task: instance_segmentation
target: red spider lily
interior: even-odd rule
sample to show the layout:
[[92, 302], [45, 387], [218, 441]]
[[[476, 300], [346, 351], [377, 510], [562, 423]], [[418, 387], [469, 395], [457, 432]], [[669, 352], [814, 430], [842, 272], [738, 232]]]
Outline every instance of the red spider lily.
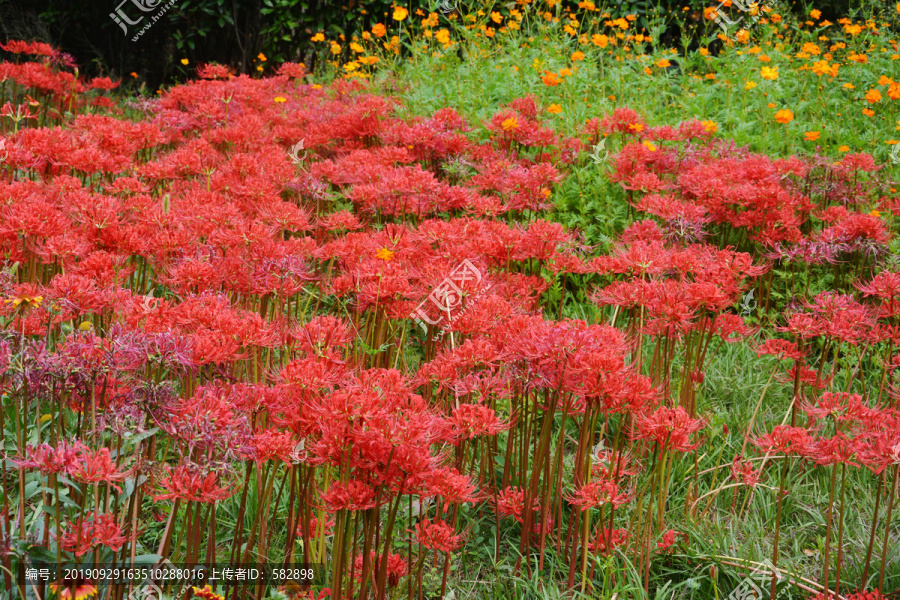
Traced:
[[805, 428], [795, 427], [784, 425], [777, 425], [771, 433], [765, 434], [753, 440], [754, 444], [765, 452], [790, 455], [808, 456], [814, 441]]
[[731, 478], [744, 484], [751, 487], [755, 487], [760, 479], [760, 472], [753, 469], [752, 463], [748, 460], [744, 460], [742, 456], [735, 456], [730, 468], [731, 474]]
[[333, 483], [326, 492], [321, 493], [321, 499], [325, 509], [332, 513], [342, 510], [359, 511], [371, 509], [376, 506], [376, 491], [361, 481], [352, 480], [346, 483], [338, 482]]
[[418, 541], [426, 548], [446, 553], [451, 553], [463, 545], [463, 537], [460, 535], [453, 535], [453, 529], [445, 521], [437, 521], [433, 522], [426, 520], [421, 520], [415, 526], [415, 531]]
[[[398, 586], [401, 579], [408, 574], [408, 560], [399, 554], [389, 553], [387, 557], [387, 582], [389, 587], [394, 588]], [[372, 581], [375, 577], [375, 572], [378, 568], [383, 557], [374, 552], [370, 552], [370, 560], [369, 565], [372, 570], [369, 574], [368, 579]], [[362, 581], [363, 577], [363, 570], [364, 556], [357, 556], [355, 563], [355, 571], [357, 581]]]
[[471, 439], [482, 434], [492, 436], [509, 427], [509, 425], [499, 420], [494, 409], [480, 405], [463, 404], [453, 410], [451, 416], [448, 420], [457, 428], [462, 439]]
[[628, 503], [633, 499], [632, 495], [626, 492], [619, 492], [619, 486], [614, 483], [607, 481], [593, 481], [584, 485], [573, 493], [567, 500], [582, 511], [598, 507], [609, 504], [615, 507], [621, 506]]
[[132, 472], [120, 472], [117, 465], [110, 458], [110, 449], [103, 447], [94, 454], [87, 450], [79, 457], [79, 462], [71, 466], [67, 471], [76, 481], [87, 483], [107, 482], [112, 487], [121, 492], [121, 488], [111, 482], [122, 481]]
[[62, 548], [70, 552], [74, 552], [76, 557], [88, 553], [97, 545], [103, 545], [115, 551], [119, 550], [125, 543], [129, 541], [129, 537], [122, 535], [122, 531], [113, 514], [100, 514], [91, 511], [83, 518], [79, 517], [78, 521], [74, 523], [69, 523], [60, 538]]
[[89, 452], [88, 448], [79, 441], [71, 445], [64, 441], [54, 448], [47, 444], [42, 444], [36, 447], [27, 446], [25, 457], [11, 460], [20, 468], [37, 468], [45, 475], [66, 472], [79, 467], [83, 456]]
[[218, 482], [219, 478], [216, 472], [211, 471], [205, 474], [197, 467], [188, 464], [184, 464], [172, 469], [167, 465], [163, 470], [165, 476], [158, 482], [164, 491], [158, 494], [151, 494], [156, 501], [177, 499], [202, 503], [211, 503], [226, 499], [236, 492], [231, 486], [219, 487]]
[[646, 439], [656, 442], [660, 448], [682, 452], [689, 452], [700, 446], [702, 441], [691, 443], [690, 437], [705, 426], [704, 422], [700, 419], [691, 418], [682, 407], [670, 408], [664, 406], [647, 415], [639, 417], [636, 423], [637, 427], [636, 439]]
[[802, 403], [800, 407], [813, 419], [833, 418], [838, 422], [858, 422], [864, 420], [871, 414], [871, 410], [863, 404], [861, 395], [842, 392], [833, 393], [825, 391], [815, 404]]
[[769, 355], [774, 356], [782, 360], [791, 359], [797, 361], [801, 360], [807, 353], [798, 349], [797, 344], [789, 341], [775, 338], [769, 338], [755, 350], [758, 356]]
[[855, 457], [857, 450], [856, 445], [843, 434], [839, 433], [831, 438], [825, 438], [819, 439], [812, 443], [808, 451], [808, 457], [820, 465], [843, 464], [854, 466], [859, 466], [851, 460]]
[[595, 540], [591, 543], [590, 548], [591, 552], [596, 552], [604, 556], [609, 556], [618, 548], [624, 546], [628, 539], [628, 532], [624, 529], [611, 529], [606, 528], [598, 530]]
[[657, 548], [659, 552], [665, 553], [670, 552], [680, 537], [685, 543], [688, 543], [689, 539], [688, 535], [670, 528], [664, 533], [660, 542], [657, 542]]
[[[521, 524], [524, 520], [525, 502], [525, 494], [524, 490], [518, 487], [507, 487], [498, 492], [496, 500], [496, 507], [500, 516], [510, 516]], [[536, 511], [540, 508], [536, 499], [533, 500], [532, 511]]]

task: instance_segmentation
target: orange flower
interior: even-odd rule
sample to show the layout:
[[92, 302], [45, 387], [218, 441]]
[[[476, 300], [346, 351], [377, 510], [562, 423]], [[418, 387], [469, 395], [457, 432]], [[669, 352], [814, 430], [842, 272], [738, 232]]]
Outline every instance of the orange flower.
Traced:
[[818, 9], [814, 9], [810, 11], [810, 18], [817, 20], [821, 17], [821, 13]]
[[777, 66], [773, 68], [767, 67], [765, 66], [761, 68], [760, 73], [761, 77], [764, 79], [773, 81], [778, 79], [779, 75]]
[[641, 143], [649, 150], [649, 151], [654, 152], [657, 150], [657, 146], [651, 142], [649, 141], [645, 141]]
[[501, 124], [502, 128], [506, 131], [511, 131], [509, 130], [517, 129], [519, 126], [517, 119], [515, 117], [511, 117], [504, 120]]
[[378, 23], [373, 26], [371, 32], [377, 37], [383, 37], [386, 33], [386, 28], [384, 24]]
[[575, 51], [571, 56], [571, 60], [574, 61], [579, 61], [583, 60], [585, 56], [583, 52], [579, 51]]
[[644, 130], [644, 125], [639, 123], [635, 124], [631, 124], [627, 126], [629, 129], [636, 132], [640, 132]]
[[838, 151], [844, 153], [849, 152], [850, 148], [848, 146], [844, 145], [843, 145], [839, 147]]
[[866, 93], [865, 98], [870, 104], [874, 104], [879, 102], [882, 100], [882, 96], [880, 92], [876, 89], [871, 89]]
[[793, 120], [794, 116], [792, 112], [786, 109], [783, 109], [776, 112], [774, 119], [781, 124], [786, 124]]
[[863, 109], [862, 112], [865, 116], [870, 117], [874, 116], [875, 112], [867, 108], [865, 109]]
[[312, 42], [318, 42], [326, 40], [324, 34], [320, 32], [320, 33], [315, 34], [311, 39]]
[[701, 123], [704, 127], [704, 130], [709, 133], [714, 133], [717, 131], [718, 127], [716, 123], [710, 120], [706, 120]]
[[557, 73], [550, 72], [548, 71], [543, 75], [542, 80], [543, 83], [548, 86], [555, 86], [559, 85], [559, 81]]
[[375, 254], [376, 258], [389, 262], [393, 258], [394, 252], [389, 250], [385, 248], [381, 248]]
[[805, 132], [805, 140], [808, 141], [815, 141], [819, 139], [820, 137], [820, 132], [818, 131], [807, 131], [809, 132]]
[[656, 62], [655, 65], [659, 68], [666, 68], [670, 66], [671, 65], [670, 61], [664, 58]]
[[551, 104], [548, 108], [547, 111], [553, 114], [558, 114], [562, 112], [562, 108], [561, 105], [557, 104], [553, 103], [555, 104]]

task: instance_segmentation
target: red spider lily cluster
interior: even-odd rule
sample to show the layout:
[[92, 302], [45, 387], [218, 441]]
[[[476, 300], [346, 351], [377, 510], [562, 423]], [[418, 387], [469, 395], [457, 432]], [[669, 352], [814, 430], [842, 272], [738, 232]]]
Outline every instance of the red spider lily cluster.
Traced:
[[[859, 254], [859, 278], [791, 305], [757, 354], [779, 358], [772, 374], [793, 391], [790, 422], [761, 435], [751, 422], [744, 437], [754, 442], [731, 461], [732, 515], [745, 512], [771, 461], [781, 461], [781, 493], [789, 471], [832, 467], [826, 548], [838, 549], [831, 584], [827, 556], [824, 589], [841, 589], [843, 518], [832, 541], [833, 507], [844, 507], [845, 468], [867, 467], [878, 479], [883, 547], [871, 542], [865, 568], [886, 562], [870, 560], [875, 548], [887, 548], [900, 456], [895, 381], [900, 275], [877, 267], [892, 234], [883, 221], [860, 208], [876, 185], [874, 164], [858, 155], [831, 166], [815, 159], [772, 160], [717, 141], [699, 122], [653, 128], [627, 108], [588, 123], [583, 136], [568, 138], [543, 124], [533, 97], [517, 99], [482, 124], [470, 124], [449, 107], [415, 120], [398, 117], [398, 102], [344, 81], [325, 88], [305, 83], [303, 66], [287, 64], [272, 78], [235, 77], [216, 67], [201, 68], [200, 79], [133, 106], [130, 120], [103, 102], [83, 102], [85, 90], [112, 88], [109, 82], [82, 83], [63, 70], [68, 60], [44, 45], [9, 42], [4, 51], [43, 59], [0, 63], [0, 80], [13, 81], [12, 103], [31, 92], [75, 114], [59, 124], [2, 121], [4, 160], [0, 164], [0, 249], [5, 257], [0, 278], [0, 385], [5, 411], [0, 429], [13, 453], [1, 463], [0, 555], [9, 590], [14, 557], [5, 540], [19, 538], [57, 555], [112, 560], [157, 553], [175, 562], [272, 560], [327, 564], [313, 598], [421, 597], [425, 565], [439, 569], [446, 589], [452, 557], [465, 551], [472, 518], [493, 520], [497, 552], [504, 543], [522, 571], [542, 568], [549, 551], [567, 560], [567, 588], [595, 586], [596, 556], [628, 556], [647, 589], [652, 565], [690, 547], [691, 534], [670, 527], [675, 469], [689, 469], [686, 515], [699, 521], [698, 501], [718, 495], [717, 481], [695, 468], [712, 421], [701, 409], [706, 367], [722, 346], [758, 334], [735, 308], [748, 289], [772, 290], [772, 268], [810, 255], [821, 265]], [[545, 215], [556, 185], [590, 145], [609, 133], [624, 140], [613, 172], [636, 209], [651, 216], [622, 232], [609, 255], [593, 255], [577, 236]], [[418, 307], [430, 300], [463, 260], [480, 273], [459, 289], [445, 330], [413, 321]], [[584, 282], [605, 323], [562, 317], [548, 291], [561, 281], [560, 308], [573, 281]], [[881, 387], [851, 394], [857, 383], [872, 378], [860, 368], [878, 363]], [[249, 584], [222, 591], [231, 598], [259, 597]], [[736, 232], [741, 250], [714, 242]], [[220, 523], [229, 516], [235, 527], [224, 536]], [[854, 356], [856, 371], [840, 366]], [[41, 494], [24, 492], [37, 481]]]

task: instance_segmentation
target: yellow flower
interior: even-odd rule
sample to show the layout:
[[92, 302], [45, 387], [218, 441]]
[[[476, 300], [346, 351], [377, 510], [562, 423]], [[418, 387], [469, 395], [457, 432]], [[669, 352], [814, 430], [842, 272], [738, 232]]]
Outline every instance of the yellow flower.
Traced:
[[716, 123], [709, 120], [700, 122], [704, 126], [704, 130], [709, 133], [714, 133], [717, 131], [718, 127]]
[[384, 24], [378, 23], [373, 26], [371, 32], [377, 37], [383, 37], [386, 33], [386, 28]]
[[843, 88], [853, 90], [851, 89], [855, 89], [855, 87], [853, 84], [849, 83], [846, 83], [842, 85]]
[[262, 62], [268, 61], [267, 60], [267, 59], [263, 53], [261, 52], [256, 58]]
[[36, 296], [32, 297], [28, 296], [19, 296], [5, 300], [6, 303], [11, 304], [13, 308], [17, 308], [21, 305], [30, 306], [35, 308], [40, 306], [43, 300], [43, 296]]
[[814, 141], [819, 139], [820, 137], [820, 132], [818, 131], [807, 131], [809, 132], [805, 132], [805, 140], [808, 141]]
[[395, 21], [401, 22], [407, 18], [409, 11], [402, 7], [395, 7], [392, 17]]
[[318, 42], [326, 40], [324, 34], [320, 32], [320, 33], [315, 34], [311, 39], [312, 42]]
[[747, 81], [744, 87], [745, 91], [748, 91], [756, 87], [757, 87], [758, 84], [752, 81]]
[[78, 329], [83, 332], [89, 331], [93, 329], [93, 324], [89, 321], [84, 321], [79, 324]]
[[500, 13], [496, 12], [492, 12], [490, 16], [491, 19], [494, 23], [499, 24], [503, 21], [503, 17]]
[[764, 79], [773, 81], [778, 79], [778, 67], [771, 68], [765, 66], [761, 68], [760, 73], [761, 77]]
[[279, 96], [278, 96], [274, 98], [274, 102], [279, 103], [283, 103], [287, 101], [287, 99], [283, 97]]
[[189, 60], [187, 58], [183, 58], [182, 60], [181, 58], [181, 64], [185, 65], [185, 66], [189, 64]]
[[502, 128], [506, 131], [510, 131], [510, 130], [518, 128], [519, 126], [517, 119], [515, 117], [511, 117], [504, 120], [501, 124]]
[[848, 146], [844, 145], [843, 145], [839, 147], [838, 151], [844, 153], [849, 152], [850, 148]]
[[649, 151], [654, 152], [657, 150], [657, 146], [651, 142], [649, 141], [645, 141], [641, 143], [649, 150]]
[[794, 116], [792, 112], [786, 109], [783, 109], [776, 112], [775, 117], [776, 121], [782, 124], [786, 124], [793, 120]]
[[437, 41], [446, 46], [446, 45], [450, 44], [450, 32], [446, 29], [442, 29], [436, 32], [435, 37]]
[[256, 68], [257, 71], [259, 72], [263, 72], [264, 70], [263, 66], [262, 65], [258, 65]]
[[669, 60], [663, 58], [656, 62], [655, 65], [659, 68], [666, 68], [670, 66], [671, 64]]
[[341, 53], [341, 46], [335, 42], [333, 40], [331, 43], [330, 50], [333, 55], [337, 55]]
[[562, 112], [562, 108], [561, 105], [557, 104], [553, 103], [555, 104], [551, 104], [548, 108], [547, 111], [553, 114], [558, 114]]
[[387, 262], [391, 260], [395, 253], [385, 248], [380, 248], [376, 253], [376, 258], [383, 260]]

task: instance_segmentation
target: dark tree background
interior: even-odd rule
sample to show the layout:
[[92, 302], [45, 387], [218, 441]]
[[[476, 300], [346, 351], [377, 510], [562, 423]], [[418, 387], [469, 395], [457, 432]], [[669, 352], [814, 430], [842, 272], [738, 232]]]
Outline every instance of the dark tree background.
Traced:
[[[156, 22], [134, 42], [133, 38], [169, 0], [0, 0], [0, 41], [15, 39], [46, 42], [73, 56], [83, 74], [132, 81], [132, 73], [138, 74], [136, 83], [151, 90], [192, 76], [198, 63], [215, 62], [228, 65], [238, 72], [253, 72], [261, 62], [257, 58], [260, 53], [265, 54], [267, 67], [284, 61], [303, 62], [312, 70], [317, 57], [310, 37], [322, 31], [330, 40], [342, 34], [347, 37], [378, 22], [388, 23], [391, 0], [176, 0]], [[718, 0], [594, 0], [617, 17], [631, 12], [642, 16], [654, 10], [676, 13], [688, 5], [695, 15], [701, 15], [704, 6], [717, 6]], [[790, 3], [792, 12], [802, 15], [817, 7], [826, 18], [835, 21], [842, 16], [854, 17], [856, 11], [879, 5], [883, 11], [887, 0], [795, 0]], [[516, 0], [488, 1], [459, 0], [463, 6], [488, 10], [516, 7]], [[438, 0], [399, 0], [400, 4], [411, 9], [436, 10]], [[659, 40], [663, 45], [676, 46], [681, 31], [673, 27]], [[110, 16], [118, 10], [128, 19], [139, 23], [127, 26], [128, 33]], [[188, 66], [181, 64], [186, 57]]]

